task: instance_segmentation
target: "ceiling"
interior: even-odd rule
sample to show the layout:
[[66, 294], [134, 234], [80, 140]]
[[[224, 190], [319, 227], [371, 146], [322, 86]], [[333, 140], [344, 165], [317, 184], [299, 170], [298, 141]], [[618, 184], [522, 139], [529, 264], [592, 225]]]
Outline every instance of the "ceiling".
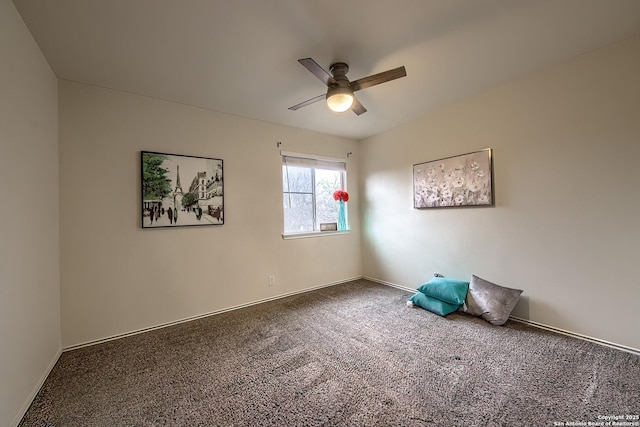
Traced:
[[[191, 105], [244, 117], [357, 139], [380, 133], [461, 98], [522, 75], [640, 33], [640, 0], [55, 0], [13, 0], [54, 72], [60, 78]], [[352, 80], [405, 65], [408, 76], [358, 92], [357, 97], [369, 111], [362, 115], [331, 112], [323, 101], [293, 112], [287, 107], [324, 93], [327, 87], [296, 61], [310, 56], [327, 70], [332, 62], [343, 61], [350, 65], [348, 77]]]

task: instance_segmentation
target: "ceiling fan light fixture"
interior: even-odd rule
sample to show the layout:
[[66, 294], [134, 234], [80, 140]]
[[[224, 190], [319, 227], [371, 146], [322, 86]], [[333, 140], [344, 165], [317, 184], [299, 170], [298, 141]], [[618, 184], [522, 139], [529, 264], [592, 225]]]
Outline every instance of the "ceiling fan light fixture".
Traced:
[[326, 96], [327, 104], [332, 111], [337, 112], [342, 112], [346, 111], [350, 109], [353, 103], [353, 91], [348, 87], [336, 87], [328, 91]]

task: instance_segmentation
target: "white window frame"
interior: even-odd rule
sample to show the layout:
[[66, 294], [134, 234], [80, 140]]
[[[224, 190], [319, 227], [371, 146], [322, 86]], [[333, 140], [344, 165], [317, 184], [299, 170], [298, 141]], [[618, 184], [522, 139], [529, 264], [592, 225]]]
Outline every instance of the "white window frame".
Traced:
[[[334, 170], [342, 171], [342, 190], [346, 192], [347, 180], [347, 176], [346, 159], [283, 151], [281, 151], [282, 161], [282, 166], [292, 165], [292, 166]], [[288, 232], [284, 231], [284, 211], [283, 213], [283, 239], [290, 239], [325, 236], [333, 235], [348, 234], [350, 230], [332, 231], [323, 231], [317, 230], [301, 232]], [[315, 215], [316, 205], [315, 181], [312, 186], [313, 190], [314, 228], [316, 227]], [[285, 195], [289, 192], [285, 192], [283, 187], [283, 203], [286, 202]], [[348, 228], [348, 208], [346, 212]], [[285, 175], [282, 180], [286, 179]]]

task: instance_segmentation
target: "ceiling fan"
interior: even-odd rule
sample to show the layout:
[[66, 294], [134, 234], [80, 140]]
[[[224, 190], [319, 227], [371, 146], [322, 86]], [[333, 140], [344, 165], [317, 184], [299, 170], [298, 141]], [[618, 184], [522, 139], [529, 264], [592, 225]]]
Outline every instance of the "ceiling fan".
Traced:
[[315, 61], [311, 57], [297, 60], [328, 87], [326, 94], [320, 95], [290, 107], [289, 110], [296, 110], [322, 100], [326, 99], [329, 108], [337, 112], [343, 112], [351, 109], [355, 114], [360, 115], [368, 111], [358, 100], [355, 96], [354, 92], [382, 83], [397, 79], [406, 76], [406, 71], [404, 66], [369, 76], [350, 82], [346, 75], [349, 69], [348, 65], [343, 62], [338, 62], [331, 64], [330, 69], [331, 75], [326, 71]]

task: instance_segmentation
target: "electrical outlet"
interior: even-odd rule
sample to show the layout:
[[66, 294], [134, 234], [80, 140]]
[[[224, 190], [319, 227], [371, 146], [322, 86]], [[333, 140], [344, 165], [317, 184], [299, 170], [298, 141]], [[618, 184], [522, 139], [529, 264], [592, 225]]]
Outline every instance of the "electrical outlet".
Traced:
[[270, 286], [274, 286], [275, 284], [275, 275], [269, 275], [268, 280], [268, 285]]

